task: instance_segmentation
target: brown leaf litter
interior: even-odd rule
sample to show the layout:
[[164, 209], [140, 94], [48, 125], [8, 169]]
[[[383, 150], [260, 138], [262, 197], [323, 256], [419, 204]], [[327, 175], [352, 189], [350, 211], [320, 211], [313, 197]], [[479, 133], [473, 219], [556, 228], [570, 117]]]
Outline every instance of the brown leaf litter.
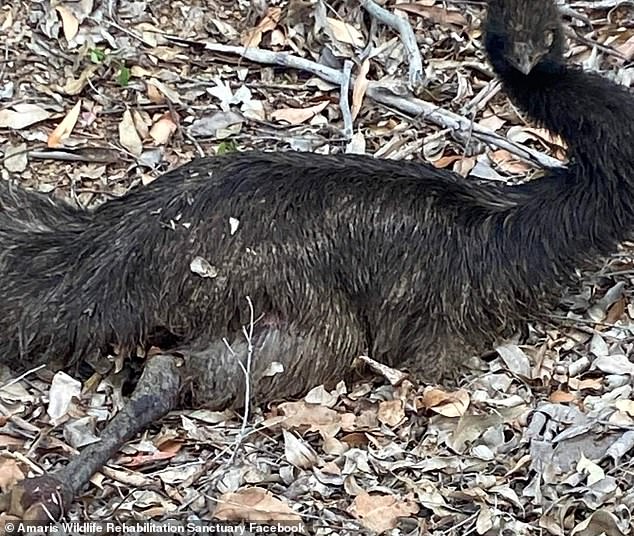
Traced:
[[[579, 288], [571, 288], [548, 325], [533, 324], [522, 347], [512, 342], [473, 364], [476, 369], [453, 386], [417, 386], [409, 375], [364, 358], [378, 379], [328, 390], [320, 386], [300, 401], [279, 401], [256, 411], [244, 426], [239, 415], [202, 409], [176, 412], [126, 444], [67, 513], [68, 519], [235, 520], [300, 522], [317, 534], [478, 534], [625, 535], [634, 529], [633, 429], [634, 259], [630, 243], [595, 273], [585, 274]], [[456, 140], [424, 119], [372, 101], [371, 83], [380, 82], [398, 94], [408, 80], [407, 56], [393, 28], [372, 24], [358, 3], [309, 1], [233, 2], [186, 1], [44, 2], [19, 1], [0, 6], [3, 49], [0, 61], [0, 142], [2, 179], [18, 174], [24, 186], [67, 197], [84, 207], [97, 204], [198, 155], [230, 152], [238, 149], [307, 150], [329, 153], [362, 150], [388, 159], [427, 159], [477, 180], [514, 180], [536, 172], [507, 148], [488, 147], [469, 135]], [[122, 406], [133, 366], [115, 357], [94, 363], [92, 377], [73, 370], [55, 375], [40, 369], [14, 382], [0, 372], [0, 493], [25, 476], [56, 468], [95, 438], [100, 427]], [[564, 154], [561, 141], [525, 122], [494, 85], [479, 46], [481, 6], [471, 2], [420, 1], [382, 4], [407, 19], [417, 34], [427, 77], [419, 97], [472, 120], [474, 124], [559, 159]], [[631, 86], [633, 78], [634, 28], [628, 2], [565, 2], [582, 17], [572, 19], [571, 58]], [[345, 60], [353, 60], [350, 113], [355, 137], [345, 138], [338, 87], [314, 74], [261, 64], [189, 44], [197, 42], [237, 45], [289, 53], [341, 71]], [[193, 269], [212, 278], [214, 269], [203, 258]]]

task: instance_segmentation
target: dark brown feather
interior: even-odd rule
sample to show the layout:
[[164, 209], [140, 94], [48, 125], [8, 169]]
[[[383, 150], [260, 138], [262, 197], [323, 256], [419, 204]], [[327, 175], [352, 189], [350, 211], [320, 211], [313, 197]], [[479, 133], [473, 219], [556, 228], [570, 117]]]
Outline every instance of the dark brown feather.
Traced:
[[[339, 380], [355, 356], [364, 353], [392, 365], [416, 364], [428, 380], [456, 374], [464, 360], [515, 329], [569, 278], [577, 266], [611, 252], [634, 228], [634, 99], [631, 93], [607, 79], [566, 66], [562, 59], [563, 33], [552, 1], [493, 0], [490, 5], [486, 36], [487, 52], [509, 95], [532, 119], [564, 137], [569, 147], [570, 164], [566, 170], [549, 170], [544, 178], [516, 187], [481, 185], [427, 165], [344, 155], [330, 156], [296, 153], [250, 153], [199, 159], [87, 214], [0, 184], [0, 359], [16, 367], [59, 358], [67, 364], [114, 343], [131, 350], [161, 328], [172, 333], [185, 353], [201, 399], [215, 406], [240, 401], [244, 375], [238, 361], [244, 361], [248, 350], [241, 327], [249, 322], [248, 296], [255, 312], [253, 385], [258, 399], [300, 394], [315, 384]], [[517, 42], [527, 43], [537, 59], [528, 75], [518, 70]], [[204, 258], [218, 274], [205, 278], [190, 269], [195, 257]], [[282, 363], [285, 373], [267, 376], [273, 361]], [[232, 234], [231, 219], [239, 222]]]

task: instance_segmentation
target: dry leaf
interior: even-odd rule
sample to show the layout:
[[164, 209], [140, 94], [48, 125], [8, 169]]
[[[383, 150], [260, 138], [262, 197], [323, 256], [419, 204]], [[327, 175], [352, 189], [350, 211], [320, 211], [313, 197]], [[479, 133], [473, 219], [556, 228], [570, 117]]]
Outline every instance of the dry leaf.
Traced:
[[137, 65], [133, 65], [130, 69], [130, 76], [143, 79], [152, 77], [152, 71], [141, 66]]
[[177, 128], [177, 124], [173, 121], [170, 113], [168, 112], [161, 117], [152, 127], [149, 132], [149, 134], [157, 144], [161, 145], [167, 143]]
[[569, 387], [577, 391], [586, 390], [599, 390], [603, 388], [604, 384], [604, 378], [590, 378], [582, 380], [575, 378], [570, 378], [568, 382]]
[[485, 505], [481, 505], [479, 513], [476, 522], [476, 532], [481, 535], [485, 534], [493, 528], [493, 515], [491, 509]]
[[571, 536], [626, 536], [620, 529], [615, 515], [605, 510], [598, 510], [591, 514], [588, 518], [577, 525], [571, 532]]
[[138, 156], [142, 153], [143, 149], [142, 141], [136, 129], [132, 115], [129, 110], [125, 110], [122, 120], [119, 124], [118, 131], [119, 129], [119, 139], [122, 146], [124, 147], [134, 155]]
[[567, 146], [560, 136], [546, 129], [537, 127], [529, 127], [516, 125], [509, 128], [507, 132], [507, 137], [512, 141], [518, 143], [524, 143], [529, 140], [541, 142], [551, 146], [556, 146], [562, 148]]
[[634, 417], [634, 400], [626, 399], [622, 400], [617, 400], [614, 405], [618, 410], [628, 414], [629, 416]]
[[[177, 92], [158, 80], [153, 78], [148, 81], [148, 97], [150, 94], [151, 88], [153, 87], [163, 96], [168, 99], [171, 103], [176, 104], [182, 104], [181, 98]], [[160, 96], [161, 101], [164, 100]], [[156, 99], [160, 97], [155, 96]]]
[[117, 464], [130, 468], [141, 467], [146, 465], [155, 463], [159, 461], [168, 460], [174, 457], [177, 454], [173, 452], [167, 452], [157, 451], [148, 454], [146, 453], [138, 453], [133, 456], [122, 456], [117, 460]]
[[316, 453], [309, 445], [298, 438], [293, 434], [285, 430], [283, 430], [285, 456], [288, 462], [300, 469], [309, 469], [313, 467], [318, 463], [319, 459]]
[[363, 34], [353, 26], [341, 20], [329, 17], [326, 17], [326, 21], [332, 34], [338, 41], [352, 45], [360, 48], [365, 46], [365, 40]]
[[360, 432], [354, 432], [342, 436], [341, 441], [345, 443], [349, 446], [353, 448], [361, 448], [366, 447], [369, 443], [369, 439], [366, 433]]
[[325, 389], [323, 385], [319, 385], [310, 390], [305, 396], [304, 399], [308, 404], [319, 405], [329, 407], [333, 407], [336, 403], [339, 398], [338, 393], [334, 392], [330, 392]]
[[21, 143], [15, 146], [11, 145], [7, 146], [5, 150], [4, 161], [3, 163], [5, 168], [9, 171], [15, 173], [20, 173], [24, 171], [28, 164], [28, 152], [26, 143]]
[[505, 120], [495, 115], [491, 115], [484, 118], [479, 121], [478, 124], [483, 127], [491, 130], [496, 131], [500, 129], [506, 122]]
[[622, 298], [617, 301], [611, 306], [609, 308], [606, 315], [605, 322], [609, 324], [614, 324], [621, 319], [625, 312], [626, 304], [626, 298]]
[[65, 373], [60, 371], [55, 374], [52, 381], [49, 396], [49, 404], [47, 409], [47, 413], [50, 417], [51, 421], [55, 422], [62, 418], [67, 412], [71, 404], [72, 398], [79, 398], [81, 393], [81, 383]]
[[512, 344], [506, 344], [495, 349], [506, 366], [512, 373], [525, 378], [532, 378], [532, 369], [530, 361], [528, 357], [524, 351], [516, 345]]
[[215, 519], [227, 521], [247, 521], [268, 522], [287, 521], [301, 523], [301, 517], [289, 507], [286, 503], [275, 497], [267, 490], [256, 487], [251, 487], [224, 494], [218, 499], [218, 505], [213, 515]]
[[232, 236], [236, 233], [238, 229], [240, 224], [240, 220], [236, 218], [232, 217], [229, 217], [230, 236], [231, 235]]
[[435, 482], [425, 478], [417, 479], [415, 490], [418, 504], [419, 504], [433, 511], [438, 516], [443, 516], [451, 515], [447, 502]]
[[279, 7], [270, 7], [267, 11], [265, 15], [255, 28], [246, 31], [240, 41], [243, 46], [256, 48], [260, 45], [262, 38], [265, 33], [276, 29], [281, 17], [282, 9]]
[[26, 103], [21, 103], [13, 106], [13, 109], [8, 109], [0, 110], [0, 128], [8, 128], [18, 130], [29, 126], [47, 119], [51, 116], [51, 113], [37, 105]]
[[617, 51], [622, 54], [627, 61], [631, 61], [634, 57], [634, 36], [632, 34], [626, 42], [616, 47]]
[[613, 459], [614, 463], [618, 465], [623, 457], [634, 448], [634, 430], [628, 430], [606, 450], [605, 457], [609, 457]]
[[578, 472], [583, 473], [587, 475], [587, 485], [591, 486], [604, 479], [605, 477], [605, 473], [603, 469], [598, 465], [585, 457], [586, 456], [581, 455], [581, 457], [577, 464], [576, 468]]
[[525, 174], [530, 170], [530, 166], [508, 151], [501, 149], [489, 153], [489, 158], [502, 170], [510, 174]]
[[464, 177], [466, 177], [473, 170], [477, 163], [476, 157], [466, 157], [458, 160], [454, 163], [453, 170], [454, 171]]
[[22, 449], [24, 446], [26, 440], [22, 439], [0, 433], [0, 450], [10, 449], [15, 450]]
[[466, 390], [460, 389], [454, 392], [447, 392], [438, 388], [428, 387], [424, 391], [421, 403], [423, 407], [447, 417], [458, 417], [464, 415], [470, 403], [470, 395]]
[[468, 21], [460, 12], [442, 7], [430, 5], [424, 5], [420, 3], [398, 3], [395, 7], [403, 11], [428, 19], [437, 24], [444, 25], [453, 25], [461, 27], [468, 27]]
[[66, 79], [64, 86], [60, 90], [67, 95], [73, 96], [78, 95], [82, 92], [88, 81], [93, 74], [98, 70], [99, 66], [97, 65], [91, 65], [84, 69], [80, 75], [77, 79], [71, 77], [71, 78]]
[[280, 404], [276, 409], [282, 415], [267, 418], [263, 425], [269, 427], [281, 425], [286, 429], [296, 429], [300, 431], [318, 431], [325, 437], [335, 435], [338, 431], [342, 429], [350, 431], [355, 428], [356, 415], [349, 413], [340, 413], [327, 407], [313, 404], [309, 404], [304, 401], [288, 402]]
[[47, 142], [47, 146], [51, 148], [63, 145], [63, 141], [69, 137], [76, 124], [80, 113], [82, 101], [80, 99], [68, 113], [49, 136]]
[[366, 146], [367, 146], [365, 137], [361, 131], [357, 131], [359, 132], [354, 133], [346, 147], [346, 153], [351, 154], [366, 154]]
[[292, 125], [298, 125], [311, 119], [325, 109], [328, 105], [330, 101], [322, 101], [321, 103], [307, 108], [284, 108], [273, 111], [271, 115], [271, 118], [278, 121], [284, 121], [289, 123]]
[[356, 119], [361, 108], [366, 91], [369, 84], [367, 77], [370, 66], [370, 61], [369, 58], [364, 60], [359, 69], [353, 88], [351, 111], [353, 121]]
[[76, 36], [79, 30], [79, 22], [71, 10], [68, 7], [61, 5], [54, 7], [59, 14], [62, 21], [62, 25], [65, 38], [69, 42]]
[[367, 356], [360, 356], [356, 359], [369, 367], [373, 371], [379, 374], [388, 380], [391, 385], [398, 385], [409, 376], [407, 374], [377, 361]]
[[551, 402], [556, 403], [567, 403], [575, 401], [578, 397], [574, 394], [566, 391], [559, 390], [555, 390], [557, 391], [552, 392], [549, 398]]
[[190, 270], [194, 273], [198, 275], [203, 278], [213, 278], [217, 277], [218, 273], [217, 269], [203, 257], [197, 256], [190, 262]]
[[607, 356], [598, 356], [592, 363], [592, 369], [595, 370], [597, 369], [608, 374], [621, 374], [619, 375], [628, 374], [634, 377], [634, 363], [632, 363], [626, 355], [620, 354], [614, 354]]
[[265, 369], [262, 374], [263, 377], [272, 377], [279, 374], [283, 373], [285, 369], [284, 368], [283, 364], [277, 361], [272, 361]]
[[404, 405], [402, 400], [395, 400], [382, 401], [379, 405], [379, 408], [377, 416], [378, 420], [390, 427], [394, 427], [402, 423], [405, 419]]
[[208, 116], [204, 116], [194, 121], [189, 128], [190, 133], [194, 136], [204, 137], [211, 136], [218, 136], [219, 132], [228, 129], [233, 126], [242, 124], [244, 120], [244, 116], [232, 111], [220, 111]]
[[147, 84], [147, 92], [148, 98], [152, 103], [157, 104], [162, 104], [166, 100], [164, 96], [155, 85]]
[[281, 47], [286, 45], [288, 41], [283, 31], [279, 29], [274, 29], [271, 33], [270, 43], [274, 47]]
[[0, 456], [0, 492], [7, 492], [18, 482], [24, 479], [25, 475], [21, 469], [18, 463], [15, 459], [3, 456]]
[[9, 11], [6, 11], [6, 16], [1, 25], [0, 26], [0, 31], [4, 32], [6, 31], [13, 26], [13, 14], [11, 10], [7, 10]]
[[462, 159], [462, 156], [458, 155], [447, 155], [434, 160], [432, 163], [436, 168], [445, 168], [453, 163]]
[[143, 140], [149, 136], [149, 130], [148, 126], [152, 124], [152, 121], [149, 116], [146, 112], [142, 112], [138, 110], [133, 110], [132, 115], [137, 132]]
[[405, 517], [410, 517], [418, 513], [419, 509], [418, 505], [410, 499], [400, 500], [391, 495], [371, 495], [364, 491], [356, 497], [348, 511], [353, 515], [358, 518], [365, 527], [378, 533], [381, 533], [395, 528], [400, 518]]

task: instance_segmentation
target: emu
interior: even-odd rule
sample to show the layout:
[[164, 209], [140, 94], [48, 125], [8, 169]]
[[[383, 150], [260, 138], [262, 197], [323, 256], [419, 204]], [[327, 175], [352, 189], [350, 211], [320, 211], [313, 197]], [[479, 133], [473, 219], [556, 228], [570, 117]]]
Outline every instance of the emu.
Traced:
[[[59, 473], [22, 481], [4, 501], [25, 518], [41, 517], [43, 507], [59, 515], [58, 502], [65, 505], [126, 439], [182, 402], [183, 391], [195, 393], [195, 403], [218, 407], [243, 404], [248, 345], [240, 329], [251, 320], [246, 298], [252, 303], [254, 315], [251, 381], [255, 401], [300, 395], [310, 387], [342, 378], [352, 358], [364, 352], [392, 366], [415, 366], [430, 382], [457, 374], [466, 354], [486, 350], [546, 303], [568, 281], [576, 267], [610, 253], [634, 228], [634, 98], [631, 92], [602, 77], [564, 63], [564, 35], [554, 0], [489, 0], [484, 46], [508, 96], [533, 120], [561, 136], [567, 142], [569, 163], [565, 169], [548, 170], [543, 178], [517, 186], [480, 185], [424, 164], [379, 160], [362, 156], [324, 156], [296, 153], [249, 153], [196, 160], [131, 193], [85, 213], [2, 183], [0, 193], [0, 359], [17, 368], [58, 359], [66, 366], [116, 343], [123, 351], [150, 344], [158, 331], [170, 333], [174, 344], [166, 353], [149, 359], [128, 405], [105, 428], [101, 442], [87, 448]], [[271, 376], [266, 372], [274, 360], [284, 366], [281, 373]]]

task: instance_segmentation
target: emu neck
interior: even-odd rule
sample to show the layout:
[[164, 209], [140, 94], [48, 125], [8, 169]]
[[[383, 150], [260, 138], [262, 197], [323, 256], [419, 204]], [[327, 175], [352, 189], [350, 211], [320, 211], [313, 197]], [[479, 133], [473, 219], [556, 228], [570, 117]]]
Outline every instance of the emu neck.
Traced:
[[538, 73], [527, 77], [516, 74], [502, 76], [506, 91], [515, 103], [532, 119], [563, 138], [568, 146], [569, 165], [563, 170], [553, 170], [543, 178], [513, 188], [513, 195], [517, 195], [518, 202], [515, 208], [492, 219], [496, 231], [490, 248], [503, 254], [511, 271], [495, 272], [495, 277], [508, 277], [516, 286], [520, 281], [528, 288], [548, 287], [555, 280], [566, 279], [576, 267], [615, 250], [619, 242], [631, 236], [634, 226], [634, 99], [628, 90], [596, 75], [585, 73], [579, 70], [562, 68], [558, 74]]
[[515, 72], [508, 73], [502, 77], [506, 91], [516, 104], [532, 119], [563, 138], [568, 146], [569, 175], [589, 185], [599, 182], [603, 192], [614, 187], [630, 186], [630, 181], [634, 180], [634, 95], [624, 87], [616, 84], [601, 76], [585, 72], [575, 68], [565, 67], [542, 69], [538, 66], [528, 77]]

